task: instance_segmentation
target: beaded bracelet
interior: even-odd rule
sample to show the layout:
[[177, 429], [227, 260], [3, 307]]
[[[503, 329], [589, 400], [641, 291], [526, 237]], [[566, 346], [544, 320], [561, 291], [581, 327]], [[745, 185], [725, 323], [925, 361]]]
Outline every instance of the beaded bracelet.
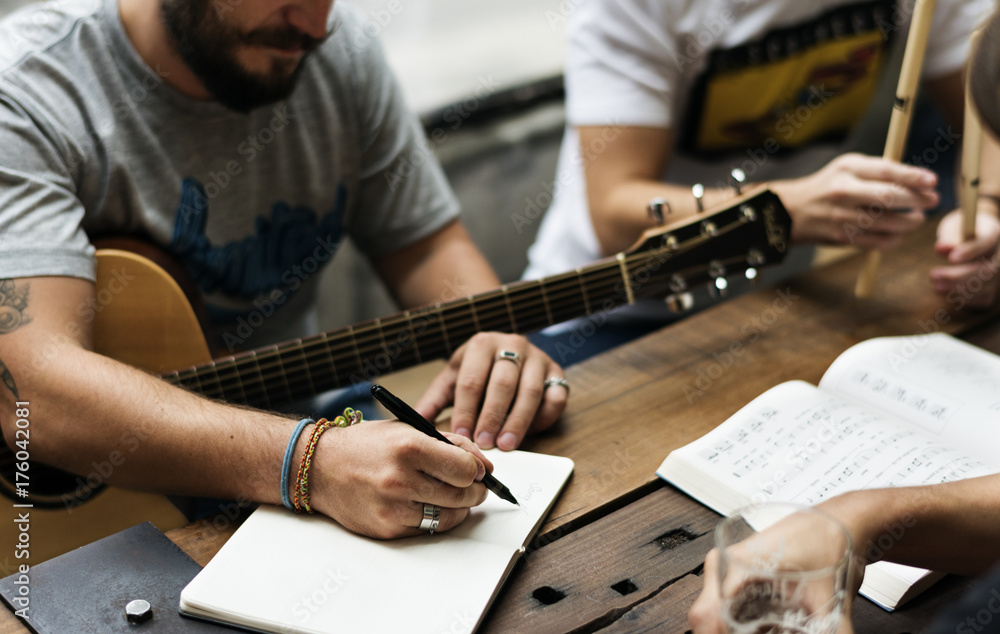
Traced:
[[362, 422], [362, 412], [347, 407], [342, 415], [338, 416], [332, 421], [321, 419], [316, 424], [311, 434], [301, 461], [297, 475], [293, 505], [295, 511], [300, 514], [303, 509], [310, 514], [314, 512], [309, 503], [310, 498], [309, 483], [308, 477], [312, 462], [312, 458], [321, 435], [328, 429], [332, 427], [339, 427], [344, 428]]
[[281, 497], [283, 505], [290, 510], [294, 509], [289, 492], [289, 473], [295, 446], [302, 432], [306, 425], [316, 423], [312, 418], [303, 418], [296, 426], [289, 440], [284, 457], [282, 466], [280, 482]]

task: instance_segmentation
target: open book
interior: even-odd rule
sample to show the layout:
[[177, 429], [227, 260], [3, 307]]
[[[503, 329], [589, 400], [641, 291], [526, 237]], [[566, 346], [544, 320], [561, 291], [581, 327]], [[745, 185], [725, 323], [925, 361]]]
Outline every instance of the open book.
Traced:
[[[827, 498], [851, 490], [931, 484], [995, 473], [1000, 470], [1000, 357], [943, 334], [878, 338], [855, 345], [840, 355], [823, 376], [818, 388], [797, 380], [771, 388], [704, 437], [667, 455], [656, 474], [724, 516], [750, 503], [772, 500], [814, 505]], [[893, 609], [941, 577], [928, 571], [881, 561], [868, 567], [861, 593], [886, 609]]]
[[523, 508], [504, 502], [491, 493], [481, 506], [474, 508], [463, 523], [451, 531], [389, 541], [369, 539], [350, 532], [324, 516], [300, 516], [282, 507], [262, 506], [254, 512], [212, 560], [181, 593], [180, 608], [183, 614], [267, 632], [471, 632], [477, 627], [522, 552], [573, 471], [573, 462], [568, 458], [523, 452], [492, 451], [485, 452], [495, 466], [494, 475], [508, 486]]

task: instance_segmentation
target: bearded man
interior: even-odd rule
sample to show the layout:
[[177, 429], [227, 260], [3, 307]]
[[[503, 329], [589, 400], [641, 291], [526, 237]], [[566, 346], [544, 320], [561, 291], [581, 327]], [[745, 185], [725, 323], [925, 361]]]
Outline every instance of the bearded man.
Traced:
[[[229, 352], [301, 337], [312, 330], [318, 266], [330, 259], [345, 236], [354, 241], [404, 308], [435, 303], [457, 287], [476, 293], [497, 287], [498, 280], [457, 219], [459, 210], [437, 163], [427, 154], [421, 131], [362, 18], [329, 0], [61, 0], [27, 8], [0, 23], [0, 334], [0, 424], [9, 447], [15, 442], [15, 410], [30, 402], [32, 458], [81, 475], [116, 451], [128, 457], [106, 479], [112, 484], [168, 493], [286, 504], [311, 434], [283, 415], [239, 408], [197, 396], [92, 351], [93, 320], [102, 304], [95, 283], [95, 240], [108, 236], [137, 236], [172, 255], [194, 281], [212, 325], [208, 337]], [[490, 463], [472, 445], [515, 449], [528, 431], [550, 427], [565, 407], [567, 392], [560, 367], [520, 336], [480, 332], [463, 345], [446, 346], [451, 360], [416, 407], [430, 419], [452, 403], [456, 449], [396, 422], [373, 421], [317, 436], [309, 479], [313, 508], [362, 533], [386, 538], [415, 534], [430, 510], [438, 513], [437, 531], [459, 524], [487, 493], [479, 481]], [[247, 333], [245, 317], [265, 304], [274, 311]], [[37, 363], [42, 348], [49, 363]]]

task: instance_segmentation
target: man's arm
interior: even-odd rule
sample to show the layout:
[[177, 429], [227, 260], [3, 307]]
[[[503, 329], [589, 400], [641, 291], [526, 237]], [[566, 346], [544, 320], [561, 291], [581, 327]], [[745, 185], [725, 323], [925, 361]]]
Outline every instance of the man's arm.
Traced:
[[[456, 350], [445, 369], [441, 372], [414, 408], [431, 421], [445, 408], [454, 403], [451, 426], [455, 433], [475, 440], [483, 448], [495, 446], [505, 450], [517, 449], [526, 433], [548, 429], [565, 409], [568, 393], [563, 387], [545, 388], [546, 378], [563, 376], [562, 369], [543, 352], [530, 344], [525, 337], [498, 333], [480, 333]], [[411, 307], [450, 301], [497, 288], [500, 282], [459, 221], [454, 221], [436, 233], [405, 248], [374, 261], [374, 265], [402, 306]], [[519, 363], [496, 362], [500, 351], [516, 352], [519, 357]]]
[[[796, 244], [850, 244], [863, 248], [886, 249], [923, 223], [921, 210], [937, 205], [936, 176], [928, 170], [856, 154], [845, 154], [814, 173], [803, 178], [773, 181], [769, 185], [780, 197], [793, 219], [792, 238]], [[591, 217], [603, 254], [608, 256], [631, 246], [643, 230], [654, 225], [646, 211], [648, 203], [655, 197], [663, 197], [670, 205], [672, 213], [666, 222], [679, 221], [697, 213], [697, 205], [690, 188], [659, 182], [670, 157], [673, 134], [669, 129], [629, 127], [580, 126], [578, 130], [580, 147], [596, 147], [598, 142], [607, 148], [586, 162], [584, 168]], [[730, 189], [706, 188], [703, 200], [706, 209], [724, 202], [736, 194]], [[892, 209], [911, 210], [885, 213]]]
[[500, 287], [500, 281], [461, 223], [456, 220], [424, 239], [373, 261], [374, 266], [401, 306], [410, 308], [459, 299]]
[[832, 499], [819, 506], [842, 521], [855, 538], [855, 551], [868, 563], [884, 560], [947, 572], [972, 575], [984, 572], [1000, 559], [1000, 541], [995, 534], [1000, 523], [1000, 474], [930, 486], [869, 490], [850, 493]]
[[[78, 309], [94, 299], [95, 285], [85, 280], [63, 277], [40, 277], [4, 280], [0, 288], [17, 301], [5, 302], [0, 337], [3, 384], [0, 388], [0, 421], [8, 446], [14, 446], [17, 401], [31, 403], [30, 445], [32, 458], [78, 473], [86, 473], [95, 461], [106, 461], [117, 450], [125, 459], [106, 480], [111, 484], [161, 492], [280, 504], [280, 464], [296, 421], [268, 413], [209, 401], [90, 350], [91, 328]], [[401, 424], [376, 421], [322, 435], [311, 473], [313, 507], [358, 532], [385, 538], [417, 533], [423, 502], [443, 506], [441, 530], [455, 526], [485, 497], [486, 488], [473, 481], [483, 474], [483, 462], [467, 450], [437, 442]], [[308, 436], [303, 433], [293, 455], [297, 465]]]

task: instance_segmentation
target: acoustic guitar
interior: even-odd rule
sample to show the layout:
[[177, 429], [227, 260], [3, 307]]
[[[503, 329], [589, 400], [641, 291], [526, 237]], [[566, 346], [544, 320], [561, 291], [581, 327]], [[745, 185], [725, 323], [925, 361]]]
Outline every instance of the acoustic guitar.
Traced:
[[[633, 303], [641, 298], [665, 297], [668, 304], [682, 310], [690, 307], [690, 289], [706, 284], [716, 293], [724, 294], [728, 275], [754, 276], [760, 267], [780, 263], [787, 252], [791, 220], [777, 196], [764, 188], [753, 189], [713, 213], [705, 213], [677, 224], [649, 229], [630, 250], [573, 271], [534, 281], [523, 281], [456, 301], [440, 303], [278, 345], [213, 359], [196, 313], [175, 278], [145, 256], [118, 248], [98, 250], [98, 296], [94, 327], [95, 351], [159, 375], [167, 382], [214, 399], [272, 410], [331, 389], [349, 385], [434, 359], [445, 358], [476, 333], [483, 331], [527, 333], [580, 316], [592, 315]], [[12, 452], [5, 446], [0, 449], [0, 492], [19, 503], [33, 503], [36, 508], [73, 508], [93, 498], [102, 485], [34, 463], [31, 467], [30, 498], [16, 496]], [[100, 295], [107, 288], [115, 295], [105, 303]]]

